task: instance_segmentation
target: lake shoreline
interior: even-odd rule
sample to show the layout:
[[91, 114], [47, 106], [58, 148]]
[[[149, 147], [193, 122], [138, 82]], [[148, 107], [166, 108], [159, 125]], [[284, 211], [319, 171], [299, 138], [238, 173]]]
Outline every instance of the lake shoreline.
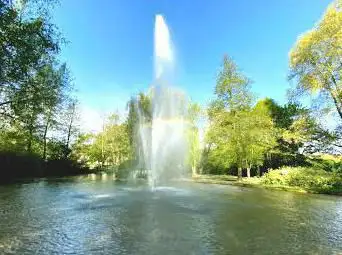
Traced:
[[[227, 185], [241, 187], [262, 189], [271, 190], [292, 192], [304, 194], [319, 194], [342, 197], [342, 192], [323, 192], [303, 188], [294, 186], [276, 185], [269, 185], [261, 183], [261, 178], [255, 177], [248, 178], [246, 177], [242, 178], [242, 180], [238, 180], [236, 176], [224, 175], [198, 175], [185, 179], [182, 181], [188, 181], [196, 183], [207, 184]], [[98, 173], [84, 173], [80, 174], [73, 175], [55, 176], [46, 176], [30, 177], [14, 179], [0, 181], [0, 186], [11, 184], [16, 184], [29, 183], [50, 180], [59, 180], [68, 179], [74, 177], [90, 176], [94, 175], [93, 180], [97, 179]], [[114, 180], [117, 182], [127, 182], [127, 179], [116, 178], [112, 180]]]
[[248, 178], [246, 177], [242, 178], [242, 180], [238, 180], [236, 176], [222, 175], [215, 176], [213, 175], [196, 175], [191, 178], [192, 181], [197, 183], [208, 184], [229, 185], [233, 186], [253, 188], [272, 190], [292, 192], [300, 193], [305, 194], [320, 194], [338, 196], [342, 196], [342, 192], [322, 192], [306, 189], [300, 187], [292, 186], [266, 185], [261, 183], [261, 178], [255, 177]]

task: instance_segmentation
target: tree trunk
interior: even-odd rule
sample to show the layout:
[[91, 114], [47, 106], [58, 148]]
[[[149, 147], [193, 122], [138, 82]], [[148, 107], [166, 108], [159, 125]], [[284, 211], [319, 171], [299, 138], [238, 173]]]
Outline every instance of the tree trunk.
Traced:
[[48, 117], [47, 122], [44, 129], [43, 142], [43, 159], [46, 160], [46, 155], [47, 139], [47, 133], [50, 120], [50, 117]]
[[242, 178], [242, 168], [240, 167], [238, 167], [238, 180], [241, 180]]
[[247, 168], [247, 177], [250, 178], [250, 169], [252, 168], [248, 167]]
[[32, 151], [32, 143], [33, 131], [31, 127], [29, 131], [28, 143], [27, 148], [27, 150], [30, 154]]
[[33, 121], [31, 118], [29, 126], [29, 134], [28, 139], [27, 150], [30, 154], [32, 151], [32, 147], [33, 131]]
[[197, 175], [196, 171], [196, 167], [194, 166], [192, 166], [192, 175], [193, 177]]
[[73, 107], [72, 110], [70, 121], [68, 128], [67, 142], [66, 146], [68, 150], [69, 148], [69, 147], [71, 135], [72, 128], [73, 122], [75, 111], [75, 104], [73, 104], [72, 107]]
[[257, 176], [260, 177], [260, 166], [257, 166]]
[[[342, 110], [341, 99], [339, 97], [338, 91], [335, 92], [337, 92], [337, 96], [332, 90], [334, 89], [330, 88], [329, 91], [331, 96], [333, 100], [340, 117], [342, 120]], [[334, 77], [332, 75], [332, 80], [334, 84], [336, 87], [337, 89], [338, 87], [337, 83]]]
[[72, 122], [71, 120], [69, 127], [68, 126], [68, 130], [67, 141], [66, 146], [67, 150], [69, 147], [71, 134]]
[[342, 119], [342, 106], [339, 104], [337, 99], [333, 93], [332, 92], [330, 93], [334, 102], [336, 108], [338, 112], [341, 119]]
[[101, 168], [105, 167], [104, 166], [104, 118], [103, 120], [102, 127], [101, 142]]

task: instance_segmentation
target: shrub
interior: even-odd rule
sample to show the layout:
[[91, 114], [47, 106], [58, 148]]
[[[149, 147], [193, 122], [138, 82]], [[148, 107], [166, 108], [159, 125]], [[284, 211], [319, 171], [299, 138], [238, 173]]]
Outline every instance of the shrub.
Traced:
[[342, 193], [342, 177], [340, 174], [333, 172], [327, 172], [323, 170], [307, 167], [284, 167], [276, 170], [272, 170], [265, 174], [262, 178], [262, 183], [267, 185], [286, 186], [290, 186], [299, 187], [309, 191], [317, 192], [322, 193]]
[[307, 159], [307, 163], [313, 168], [322, 169], [329, 172], [341, 173], [342, 175], [342, 161], [340, 157], [334, 157], [332, 156], [328, 157], [328, 155], [323, 155], [325, 156], [312, 157]]

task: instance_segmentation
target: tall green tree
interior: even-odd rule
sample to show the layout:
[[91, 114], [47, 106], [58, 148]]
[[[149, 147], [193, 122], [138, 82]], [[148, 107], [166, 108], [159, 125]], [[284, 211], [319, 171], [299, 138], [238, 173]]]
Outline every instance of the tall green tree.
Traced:
[[217, 98], [214, 104], [216, 108], [224, 108], [229, 111], [233, 113], [237, 111], [248, 109], [250, 108], [253, 99], [253, 95], [250, 91], [251, 80], [242, 73], [239, 69], [235, 62], [231, 58], [226, 55], [223, 59], [222, 67], [218, 75], [214, 93]]
[[264, 155], [274, 144], [273, 122], [271, 118], [265, 111], [261, 111], [257, 109], [252, 109], [253, 96], [250, 90], [250, 80], [243, 74], [239, 70], [236, 64], [229, 57], [224, 57], [222, 69], [218, 77], [215, 89], [216, 100], [211, 105], [208, 110], [210, 125], [207, 135], [207, 143], [211, 144], [213, 148], [211, 151], [212, 157], [217, 164], [227, 167], [236, 166], [238, 170], [238, 177], [241, 178], [243, 169], [247, 169], [247, 175], [250, 176], [250, 168], [262, 164]]
[[[17, 93], [10, 97], [13, 102], [11, 113], [14, 120], [21, 123], [21, 127], [27, 132], [27, 151], [32, 153], [32, 143], [35, 137], [38, 137], [43, 125], [45, 115], [46, 116], [51, 116], [54, 109], [61, 99], [61, 94], [63, 89], [58, 70], [56, 70], [52, 64], [48, 64], [43, 67], [23, 85], [25, 92], [22, 91]], [[30, 98], [21, 102], [22, 94], [23, 93]]]
[[275, 146], [275, 132], [273, 122], [271, 118], [263, 112], [247, 111], [240, 111], [233, 114], [228, 113], [230, 112], [222, 112], [217, 119], [210, 127], [207, 138], [214, 144], [214, 148], [212, 151], [213, 157], [217, 164], [227, 167], [236, 166], [238, 169], [238, 177], [241, 178], [243, 169], [247, 169], [247, 176], [250, 177], [250, 171], [252, 167], [258, 167], [263, 164], [267, 152]]
[[64, 158], [68, 157], [71, 151], [72, 146], [71, 146], [74, 141], [78, 135], [79, 133], [79, 125], [78, 120], [79, 122], [78, 101], [74, 98], [66, 98], [61, 106], [61, 111], [58, 117], [58, 120], [56, 130], [62, 137], [62, 139], [64, 146]]
[[7, 1], [1, 0], [0, 3], [0, 97], [0, 113], [4, 116], [10, 114], [6, 111], [15, 104], [20, 104], [26, 101], [34, 99], [30, 93], [35, 85], [30, 82], [32, 74], [33, 76], [54, 57], [59, 52], [60, 46], [60, 38], [54, 26], [49, 20], [47, 16], [29, 9], [29, 3], [33, 1], [24, 1], [27, 7], [25, 12], [21, 9], [16, 8], [12, 1]]
[[60, 64], [57, 58], [62, 40], [55, 26], [51, 21], [50, 14], [51, 4], [58, 2], [54, 0], [28, 0], [8, 1], [0, 0], [0, 79], [0, 120], [2, 124], [0, 128], [2, 133], [7, 133], [6, 137], [17, 144], [16, 148], [21, 152], [26, 152], [38, 154], [46, 160], [52, 152], [48, 147], [63, 147], [60, 151], [65, 151], [69, 145], [71, 132], [66, 131], [66, 145], [61, 146], [64, 142], [63, 132], [65, 127], [71, 127], [70, 122], [62, 123], [61, 113], [66, 112], [72, 86], [69, 71], [65, 64]]

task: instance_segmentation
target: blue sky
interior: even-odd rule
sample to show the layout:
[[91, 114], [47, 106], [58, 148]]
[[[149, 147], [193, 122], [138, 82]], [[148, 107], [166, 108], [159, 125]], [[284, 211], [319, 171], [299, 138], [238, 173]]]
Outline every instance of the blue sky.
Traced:
[[259, 0], [205, 0], [191, 1], [169, 0], [103, 0], [99, 1], [89, 0], [61, 0], [61, 4], [54, 10], [54, 20], [63, 35], [69, 42], [63, 49], [61, 59], [67, 62], [73, 74], [81, 106], [86, 128], [98, 129], [101, 113], [117, 111], [123, 112], [127, 101], [131, 95], [140, 91], [146, 91], [153, 80], [153, 30], [155, 14], [163, 14], [170, 29], [176, 57], [176, 85], [184, 89], [193, 100], [205, 105], [212, 96], [216, 77], [224, 54], [230, 55], [248, 77], [253, 80], [252, 90], [260, 97], [271, 97], [283, 104], [286, 99], [286, 91], [289, 87], [286, 77], [288, 73], [288, 53], [299, 35], [311, 28], [321, 17], [330, 0], [289, 0], [281, 1]]

